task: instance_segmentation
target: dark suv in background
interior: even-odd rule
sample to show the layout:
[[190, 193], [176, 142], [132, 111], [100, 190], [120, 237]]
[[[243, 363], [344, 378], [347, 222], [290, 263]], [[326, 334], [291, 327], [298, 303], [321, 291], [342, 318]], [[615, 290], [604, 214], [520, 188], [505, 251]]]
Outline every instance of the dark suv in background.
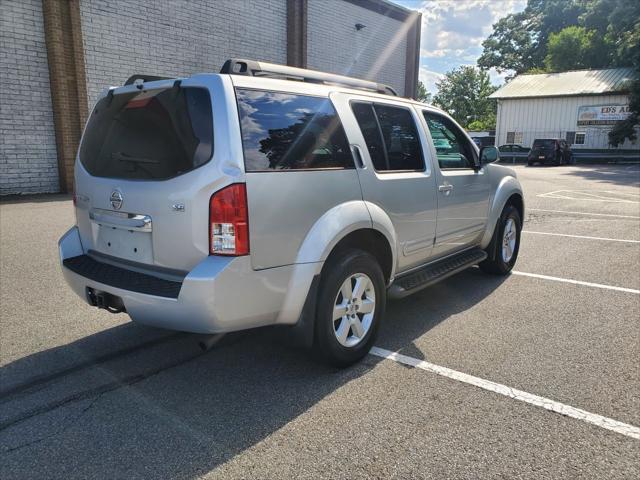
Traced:
[[551, 164], [556, 165], [569, 164], [573, 163], [573, 156], [569, 144], [563, 139], [535, 139], [528, 156], [527, 163], [530, 166], [537, 162], [541, 164]]

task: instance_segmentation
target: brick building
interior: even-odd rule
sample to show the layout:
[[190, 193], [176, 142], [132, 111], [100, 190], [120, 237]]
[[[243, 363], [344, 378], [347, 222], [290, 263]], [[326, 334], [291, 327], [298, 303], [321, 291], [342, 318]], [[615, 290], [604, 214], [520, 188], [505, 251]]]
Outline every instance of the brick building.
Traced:
[[0, 194], [71, 191], [73, 166], [78, 143], [87, 114], [100, 91], [106, 86], [122, 84], [133, 73], [178, 77], [200, 72], [217, 72], [228, 57], [241, 57], [311, 68], [387, 83], [406, 96], [414, 96], [418, 73], [420, 15], [384, 0], [160, 0], [137, 2], [127, 0], [1, 0], [0, 5], [0, 79], [3, 87], [0, 103]]

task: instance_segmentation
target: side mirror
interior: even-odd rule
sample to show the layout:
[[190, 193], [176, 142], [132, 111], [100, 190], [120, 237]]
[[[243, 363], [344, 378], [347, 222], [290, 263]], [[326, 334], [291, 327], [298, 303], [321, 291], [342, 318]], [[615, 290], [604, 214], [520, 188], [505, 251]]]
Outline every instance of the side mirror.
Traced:
[[480, 164], [481, 166], [498, 161], [499, 159], [499, 153], [498, 149], [494, 146], [486, 146], [481, 148], [480, 153]]

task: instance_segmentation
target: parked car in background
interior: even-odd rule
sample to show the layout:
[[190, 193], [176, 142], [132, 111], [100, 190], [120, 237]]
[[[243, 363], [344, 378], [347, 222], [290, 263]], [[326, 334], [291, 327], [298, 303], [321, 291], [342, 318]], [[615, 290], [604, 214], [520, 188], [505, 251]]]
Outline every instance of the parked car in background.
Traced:
[[500, 157], [501, 161], [508, 162], [514, 162], [518, 158], [527, 158], [530, 149], [521, 145], [517, 144], [505, 144], [498, 147], [500, 153]]
[[473, 136], [471, 137], [475, 144], [480, 148], [487, 146], [494, 146], [495, 144], [495, 136]]
[[533, 143], [527, 159], [527, 164], [530, 166], [537, 162], [543, 165], [547, 164], [560, 165], [573, 163], [573, 156], [569, 144], [563, 139], [535, 139]]
[[329, 364], [349, 365], [368, 353], [381, 326], [387, 298], [402, 298], [475, 264], [488, 273], [507, 275], [514, 266], [518, 253], [524, 209], [523, 191], [513, 170], [495, 163], [500, 157], [494, 145], [478, 149], [460, 126], [446, 113], [427, 105], [397, 96], [390, 87], [367, 81], [267, 63], [236, 59], [227, 61], [220, 74], [201, 74], [181, 79], [131, 77], [125, 85], [104, 90], [88, 120], [75, 164], [75, 224], [58, 242], [65, 281], [88, 304], [115, 313], [126, 312], [134, 321], [158, 327], [205, 334], [216, 334], [269, 325], [288, 325]]

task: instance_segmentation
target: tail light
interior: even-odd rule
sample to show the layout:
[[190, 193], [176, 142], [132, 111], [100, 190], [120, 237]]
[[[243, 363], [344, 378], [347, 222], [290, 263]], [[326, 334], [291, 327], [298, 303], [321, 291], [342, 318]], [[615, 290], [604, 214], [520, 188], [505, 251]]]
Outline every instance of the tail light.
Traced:
[[217, 255], [230, 255], [234, 256], [247, 255], [249, 251], [248, 208], [246, 190], [246, 184], [231, 184], [216, 193], [210, 198], [209, 236], [210, 254]]

